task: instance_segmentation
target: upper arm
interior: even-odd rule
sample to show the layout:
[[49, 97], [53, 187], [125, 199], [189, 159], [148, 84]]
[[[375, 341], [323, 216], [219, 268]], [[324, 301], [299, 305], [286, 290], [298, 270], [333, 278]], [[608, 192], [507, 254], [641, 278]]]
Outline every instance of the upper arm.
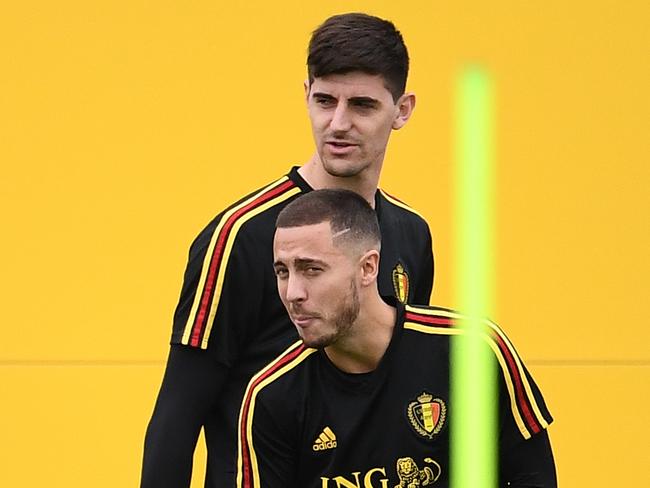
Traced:
[[547, 407], [543, 396], [532, 376], [517, 353], [513, 345], [497, 326], [492, 329], [493, 350], [499, 364], [500, 442], [500, 465], [501, 487], [556, 487], [555, 466], [547, 430], [553, 419]]
[[178, 345], [172, 345], [165, 372], [152, 417], [148, 425], [145, 441], [141, 483], [141, 488], [156, 487], [170, 487], [189, 486], [192, 467], [192, 457], [199, 433], [208, 413], [215, 405], [223, 384], [227, 376], [227, 369], [218, 363], [205, 351]]
[[170, 351], [157, 402], [156, 409], [162, 403], [165, 409], [198, 412], [200, 418], [213, 407], [228, 376], [228, 368], [215, 360], [211, 355], [204, 351], [179, 345], [172, 345]]
[[546, 430], [527, 440], [522, 438], [501, 454], [500, 459], [500, 486], [511, 488], [556, 488], [557, 484], [555, 464], [548, 434]]
[[414, 284], [413, 291], [410, 302], [414, 304], [425, 305], [429, 304], [433, 287], [434, 273], [434, 261], [431, 234], [427, 223], [422, 219], [417, 233], [418, 239], [418, 247], [419, 253], [416, 257], [416, 267], [418, 274]]
[[416, 303], [429, 304], [433, 288], [435, 268], [432, 239], [429, 227], [425, 221], [424, 225], [425, 229], [424, 234], [424, 245], [422, 261], [423, 263], [423, 269], [421, 277], [421, 283], [418, 292], [419, 294], [418, 299], [422, 301]]
[[267, 233], [239, 227], [235, 229], [225, 223], [223, 216], [216, 219], [197, 237], [191, 248], [180, 299], [174, 316], [172, 343], [208, 350], [215, 358], [226, 365], [231, 365], [238, 355], [250, 327], [259, 322], [258, 314], [265, 290], [264, 266], [271, 266], [272, 259], [270, 238]]

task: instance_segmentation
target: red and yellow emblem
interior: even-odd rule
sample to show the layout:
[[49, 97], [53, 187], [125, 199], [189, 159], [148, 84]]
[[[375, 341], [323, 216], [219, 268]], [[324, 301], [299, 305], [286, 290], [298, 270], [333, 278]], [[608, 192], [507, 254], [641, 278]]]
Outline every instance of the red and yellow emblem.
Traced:
[[446, 416], [446, 406], [442, 399], [436, 398], [434, 399], [432, 395], [424, 391], [417, 399], [409, 404], [407, 410], [407, 415], [410, 422], [415, 431], [419, 434], [430, 439], [441, 430], [444, 424]]
[[398, 263], [395, 267], [392, 272], [392, 279], [394, 287], [395, 296], [403, 303], [407, 302], [409, 295], [409, 277], [401, 263]]

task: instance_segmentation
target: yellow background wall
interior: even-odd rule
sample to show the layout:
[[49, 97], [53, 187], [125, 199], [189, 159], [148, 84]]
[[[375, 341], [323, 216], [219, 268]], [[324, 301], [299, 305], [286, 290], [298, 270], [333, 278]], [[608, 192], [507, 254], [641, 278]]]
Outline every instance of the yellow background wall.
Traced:
[[[381, 185], [419, 209], [432, 224], [437, 262], [434, 303], [453, 306], [452, 105], [455, 77], [466, 61], [479, 61], [491, 71], [497, 92], [497, 303], [493, 316], [509, 333], [542, 388], [556, 420], [551, 429], [561, 485], [568, 487], [650, 486], [647, 449], [650, 432], [650, 334], [648, 326], [649, 228], [649, 7], [645, 1], [392, 1], [320, 2], [204, 1], [186, 2], [129, 0], [40, 2], [27, 0], [4, 5], [0, 19], [0, 207], [2, 211], [0, 357], [0, 487], [117, 487], [138, 485], [144, 432], [159, 385], [188, 246], [201, 227], [227, 203], [309, 158], [313, 147], [302, 97], [305, 53], [310, 31], [329, 14], [358, 9], [393, 19], [405, 35], [412, 57], [410, 88], [419, 95], [416, 113], [407, 127], [393, 136]], [[201, 487], [203, 448], [198, 449], [194, 487]]]

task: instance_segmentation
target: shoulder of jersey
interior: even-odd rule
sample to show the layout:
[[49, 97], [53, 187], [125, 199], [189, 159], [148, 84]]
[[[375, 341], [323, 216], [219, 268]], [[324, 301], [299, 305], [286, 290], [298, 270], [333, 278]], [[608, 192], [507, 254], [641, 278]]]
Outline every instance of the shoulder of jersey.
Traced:
[[205, 253], [202, 258], [201, 270], [194, 300], [182, 336], [182, 344], [206, 348], [221, 294], [226, 268], [235, 241], [242, 227], [257, 216], [263, 215], [270, 209], [287, 201], [303, 191], [287, 176], [283, 177], [243, 198], [223, 211], [201, 235]]
[[407, 211], [407, 213], [417, 217], [422, 220], [425, 221], [424, 217], [417, 211], [402, 201], [386, 192], [386, 191], [380, 188], [379, 191], [381, 196], [389, 203], [395, 207], [402, 209]]
[[215, 221], [218, 223], [215, 229], [215, 233], [222, 232], [232, 227], [238, 223], [246, 222], [263, 213], [267, 210], [281, 203], [302, 192], [303, 191], [286, 175], [248, 194], [227, 207], [216, 216]]
[[[545, 406], [541, 396], [525, 368], [522, 361], [511, 342], [502, 330], [493, 322], [487, 319], [479, 319], [480, 336], [493, 352], [498, 363], [510, 398], [510, 405], [513, 417], [523, 437], [527, 439], [533, 435], [548, 427], [552, 419]], [[404, 329], [428, 335], [439, 335], [453, 336], [466, 334], [469, 317], [453, 310], [439, 307], [429, 307], [405, 305], [405, 312]]]
[[[306, 348], [302, 341], [297, 341], [288, 348], [279, 356], [256, 374], [250, 381], [245, 392], [240, 409], [239, 419], [238, 448], [238, 467], [237, 488], [259, 486], [259, 471], [256, 460], [255, 447], [253, 439], [253, 418], [259, 396], [266, 387], [271, 386], [276, 380], [280, 379], [293, 372], [318, 350]], [[287, 399], [286, 395], [280, 399], [284, 405]]]
[[251, 401], [261, 390], [276, 381], [292, 373], [298, 372], [300, 369], [317, 350], [305, 346], [300, 339], [290, 346], [281, 354], [251, 378], [244, 399], [244, 403]]
[[451, 309], [433, 306], [409, 305], [405, 305], [405, 313], [404, 328], [429, 334], [457, 335], [463, 333], [462, 322], [468, 318], [460, 313]]

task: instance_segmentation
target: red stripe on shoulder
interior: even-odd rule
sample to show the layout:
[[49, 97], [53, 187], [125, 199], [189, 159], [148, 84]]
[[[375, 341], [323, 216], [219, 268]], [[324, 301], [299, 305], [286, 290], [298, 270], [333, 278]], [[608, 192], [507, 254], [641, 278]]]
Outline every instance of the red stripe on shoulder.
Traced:
[[504, 340], [499, 334], [492, 330], [491, 335], [506, 361], [515, 388], [515, 392], [517, 403], [526, 423], [531, 431], [535, 434], [539, 433], [543, 429], [537, 420], [535, 416], [532, 412], [532, 408], [527, 397], [518, 366], [514, 357], [510, 349], [507, 345]]
[[249, 212], [261, 205], [278, 196], [295, 186], [294, 181], [288, 180], [286, 182], [268, 191], [246, 205], [239, 209], [231, 215], [223, 226], [219, 234], [211, 259], [205, 285], [202, 294], [200, 305], [193, 326], [190, 342], [193, 347], [198, 347], [200, 343], [202, 334], [206, 326], [211, 302], [213, 296], [219, 269], [222, 263], [224, 248], [231, 230], [235, 223]]
[[246, 433], [246, 428], [248, 421], [253, 394], [259, 384], [300, 355], [306, 348], [305, 344], [301, 344], [296, 348], [291, 350], [281, 357], [273, 365], [250, 384], [247, 390], [246, 396], [243, 401], [241, 417], [241, 421], [239, 427], [239, 432], [242, 449], [242, 457], [243, 483], [242, 488], [253, 488], [253, 478], [250, 457], [250, 448]]
[[[486, 327], [486, 333], [490, 336], [497, 346], [506, 362], [508, 371], [503, 374], [509, 374], [512, 379], [515, 391], [516, 402], [529, 429], [535, 434], [539, 432], [543, 429], [533, 413], [531, 405], [526, 392], [517, 362], [512, 352], [501, 335], [492, 328]], [[455, 327], [458, 325], [452, 318], [440, 316], [434, 316], [415, 313], [408, 310], [405, 315], [406, 320], [426, 325], [431, 325], [439, 327]]]
[[448, 317], [438, 316], [434, 316], [416, 313], [408, 311], [405, 315], [406, 320], [426, 325], [433, 325], [445, 327], [454, 327], [455, 325], [454, 320]]

